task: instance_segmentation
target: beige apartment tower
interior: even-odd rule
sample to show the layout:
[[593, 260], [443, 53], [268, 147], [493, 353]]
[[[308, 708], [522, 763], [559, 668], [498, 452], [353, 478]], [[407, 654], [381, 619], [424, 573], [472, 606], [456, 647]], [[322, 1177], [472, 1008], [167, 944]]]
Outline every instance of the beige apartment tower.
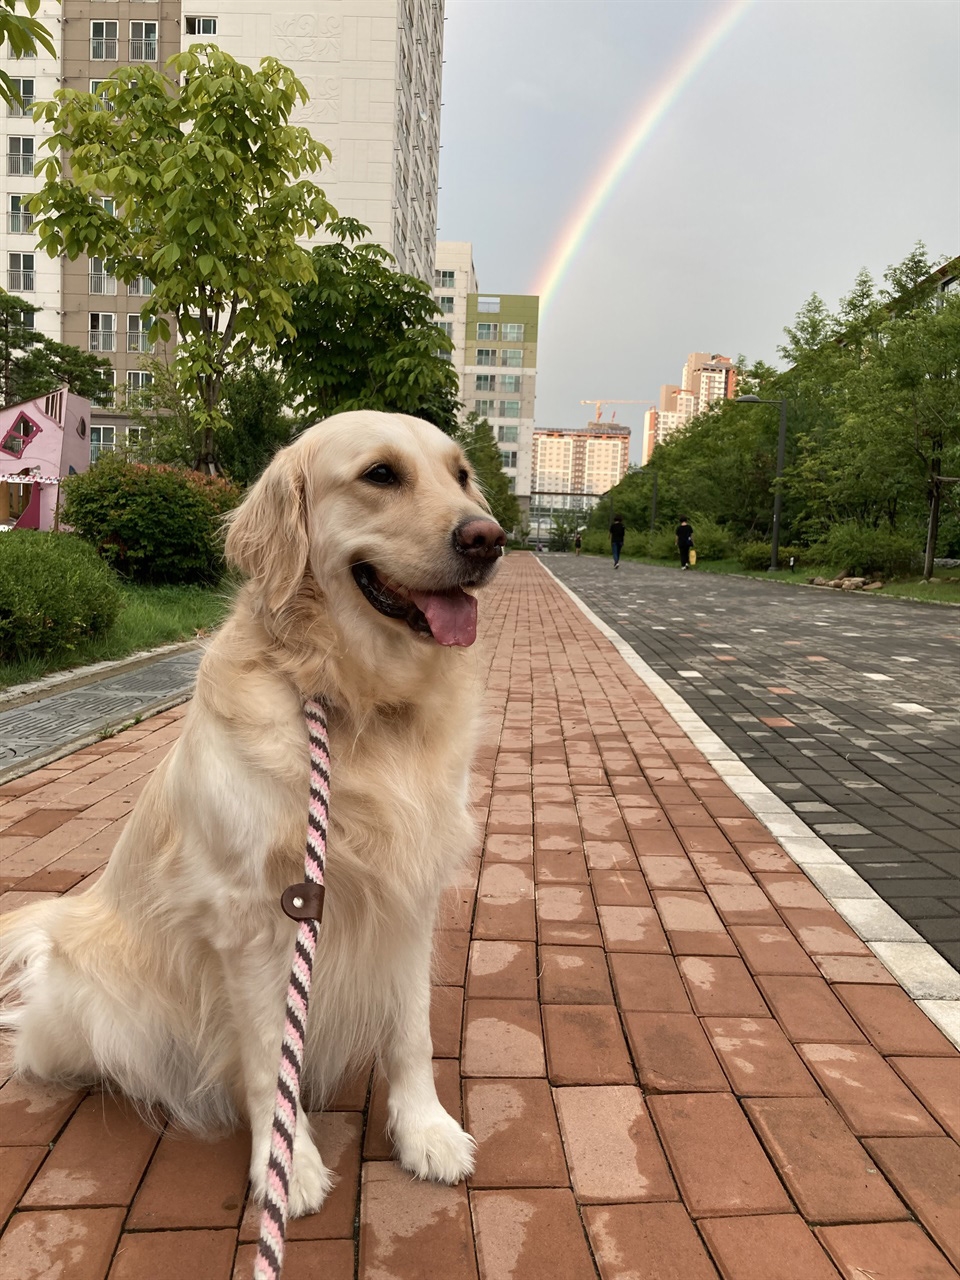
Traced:
[[732, 360], [726, 356], [701, 352], [689, 354], [682, 370], [681, 384], [664, 384], [660, 390], [659, 408], [647, 410], [645, 415], [642, 454], [642, 464], [646, 466], [656, 445], [663, 442], [678, 429], [719, 400], [735, 398], [738, 372]]
[[592, 421], [584, 427], [570, 430], [536, 430], [533, 439], [533, 493], [530, 513], [544, 517], [557, 510], [590, 511], [595, 504], [595, 498], [611, 489], [622, 480], [628, 469], [631, 431], [627, 425]]

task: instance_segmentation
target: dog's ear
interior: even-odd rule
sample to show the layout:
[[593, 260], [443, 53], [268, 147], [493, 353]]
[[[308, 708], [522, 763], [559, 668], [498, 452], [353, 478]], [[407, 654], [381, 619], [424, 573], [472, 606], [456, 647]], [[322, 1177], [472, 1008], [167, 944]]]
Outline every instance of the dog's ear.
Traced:
[[263, 606], [270, 612], [279, 612], [294, 598], [306, 571], [309, 551], [303, 473], [293, 451], [288, 448], [279, 452], [236, 510], [229, 515], [225, 551], [226, 559], [257, 586]]

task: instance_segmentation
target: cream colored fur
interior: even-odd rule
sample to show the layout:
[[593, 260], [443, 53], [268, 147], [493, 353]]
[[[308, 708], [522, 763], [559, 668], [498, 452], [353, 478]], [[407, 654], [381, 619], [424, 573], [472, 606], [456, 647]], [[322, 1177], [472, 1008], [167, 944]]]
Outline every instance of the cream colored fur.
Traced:
[[[431, 1065], [429, 1021], [431, 938], [440, 896], [476, 840], [466, 802], [479, 667], [477, 648], [445, 648], [374, 610], [352, 578], [351, 564], [372, 561], [384, 579], [418, 590], [441, 590], [466, 577], [451, 534], [461, 520], [487, 515], [458, 446], [432, 426], [413, 418], [365, 412], [340, 415], [310, 429], [277, 456], [231, 520], [226, 553], [247, 579], [226, 622], [205, 652], [181, 737], [145, 788], [100, 880], [86, 894], [41, 902], [5, 917], [0, 962], [18, 1071], [50, 1080], [102, 1080], [146, 1104], [159, 1104], [188, 1129], [204, 1133], [246, 1118], [253, 1132], [251, 1178], [257, 1195], [263, 1187], [294, 926], [277, 906], [283, 887], [302, 878], [308, 783], [308, 747], [301, 702], [318, 695], [329, 702], [332, 790], [326, 902], [315, 971], [304, 1079], [306, 1105], [321, 1107], [348, 1069], [376, 1055], [389, 1084], [389, 1122], [399, 1160], [417, 1176], [455, 1182], [472, 1171], [473, 1142], [437, 1101]], [[293, 1215], [317, 1210], [331, 1181], [300, 1112], [291, 1195]], [[382, 461], [402, 472], [404, 485], [384, 490], [361, 479], [369, 467]]]

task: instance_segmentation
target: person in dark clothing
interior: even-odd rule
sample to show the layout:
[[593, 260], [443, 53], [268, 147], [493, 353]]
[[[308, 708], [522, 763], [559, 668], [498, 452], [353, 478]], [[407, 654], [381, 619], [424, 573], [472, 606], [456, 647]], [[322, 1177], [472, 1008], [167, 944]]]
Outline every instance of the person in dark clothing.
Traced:
[[575, 555], [580, 556], [582, 545], [582, 537], [580, 531], [578, 530], [575, 535], [574, 541]]
[[694, 544], [693, 539], [693, 529], [685, 517], [682, 517], [676, 531], [676, 544], [679, 550], [682, 571], [689, 568], [690, 552]]
[[614, 517], [610, 527], [610, 537], [614, 568], [618, 568], [623, 545], [625, 538], [625, 527], [622, 517], [618, 513]]

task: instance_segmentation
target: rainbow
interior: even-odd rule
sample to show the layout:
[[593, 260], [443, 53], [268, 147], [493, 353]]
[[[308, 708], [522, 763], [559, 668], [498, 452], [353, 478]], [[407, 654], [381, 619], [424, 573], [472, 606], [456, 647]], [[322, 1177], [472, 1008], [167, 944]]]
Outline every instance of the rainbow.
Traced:
[[557, 238], [530, 292], [540, 297], [540, 318], [544, 317], [566, 273], [585, 242], [599, 214], [612, 195], [643, 145], [700, 68], [751, 6], [755, 0], [728, 0], [709, 21], [669, 68], [650, 96], [643, 101], [637, 115], [621, 136], [589, 183], [584, 194]]

